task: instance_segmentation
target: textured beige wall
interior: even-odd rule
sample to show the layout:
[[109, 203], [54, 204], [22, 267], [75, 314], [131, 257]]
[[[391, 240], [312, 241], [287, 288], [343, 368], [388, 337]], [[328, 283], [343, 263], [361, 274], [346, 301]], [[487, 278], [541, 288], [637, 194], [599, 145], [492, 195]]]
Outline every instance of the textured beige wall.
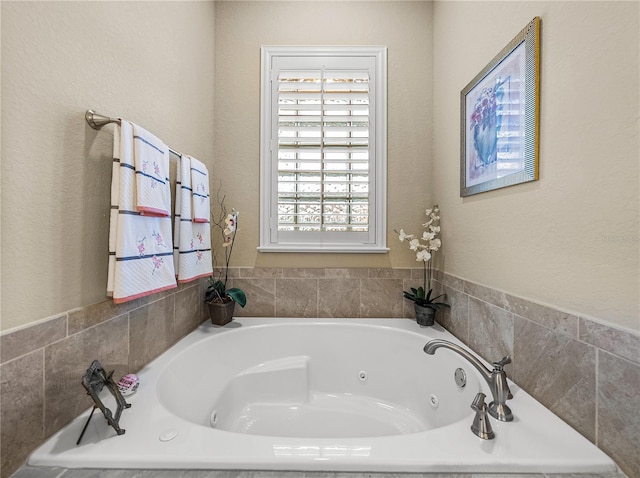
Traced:
[[[434, 189], [443, 213], [445, 271], [488, 286], [635, 330], [640, 330], [639, 307], [639, 203], [639, 33], [639, 2], [435, 2], [434, 7]], [[542, 17], [542, 49], [540, 181], [464, 198], [459, 197], [459, 92], [534, 16]]]
[[112, 136], [112, 125], [95, 132], [84, 121], [84, 111], [90, 107], [108, 115], [125, 117], [154, 132], [173, 148], [195, 156], [212, 165], [213, 156], [214, 2], [52, 2], [2, 2], [2, 330], [10, 329], [76, 307], [89, 305], [104, 299], [106, 286], [107, 248]]
[[[431, 18], [432, 5], [428, 2], [234, 2], [216, 3], [216, 25], [215, 170], [222, 179], [228, 205], [240, 210], [239, 231], [232, 261], [232, 266], [359, 267], [383, 267], [415, 264], [415, 258], [398, 243], [394, 228], [419, 228], [424, 219], [424, 211], [432, 197], [430, 186], [431, 150]], [[388, 49], [388, 210], [387, 218], [388, 242], [392, 252], [386, 254], [319, 254], [259, 253], [255, 250], [259, 243], [259, 171], [260, 49], [261, 45], [386, 45]]]
[[[88, 108], [133, 119], [163, 138], [168, 144], [212, 164], [214, 180], [222, 178], [228, 204], [241, 210], [241, 230], [233, 266], [395, 266], [415, 266], [412, 255], [397, 243], [393, 228], [419, 229], [423, 208], [434, 199], [441, 203], [444, 235], [443, 264], [449, 273], [535, 300], [638, 330], [638, 234], [639, 175], [638, 168], [638, 2], [398, 2], [217, 2], [95, 2], [2, 2], [2, 254], [2, 330], [102, 300], [105, 286], [111, 127], [97, 133], [84, 124], [83, 113]], [[259, 104], [259, 46], [337, 44], [384, 45], [389, 46], [388, 243], [392, 252], [383, 255], [259, 254], [255, 249], [258, 244]], [[543, 18], [541, 181], [467, 198], [459, 198], [459, 91], [535, 14]], [[214, 79], [214, 43], [217, 59]]]

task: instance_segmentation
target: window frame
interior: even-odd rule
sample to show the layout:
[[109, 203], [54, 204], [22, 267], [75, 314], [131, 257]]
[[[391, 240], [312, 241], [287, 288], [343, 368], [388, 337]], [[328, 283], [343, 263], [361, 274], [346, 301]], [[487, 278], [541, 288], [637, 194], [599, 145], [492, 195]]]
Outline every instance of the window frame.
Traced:
[[[389, 251], [386, 245], [386, 209], [387, 101], [387, 49], [383, 46], [311, 46], [301, 47], [263, 46], [261, 50], [261, 102], [260, 125], [260, 242], [259, 252], [309, 252], [332, 253], [385, 253]], [[370, 183], [370, 190], [373, 194], [369, 201], [369, 223], [370, 233], [366, 241], [336, 241], [328, 239], [335, 233], [313, 233], [305, 238], [314, 237], [317, 241], [287, 240], [278, 237], [277, 222], [277, 193], [278, 177], [277, 164], [272, 151], [278, 147], [273, 137], [274, 123], [273, 99], [271, 84], [273, 80], [272, 65], [274, 57], [368, 57], [374, 59], [372, 96], [374, 100], [375, 135], [370, 140], [376, 157], [370, 159], [369, 171], [373, 179]], [[300, 231], [292, 234], [289, 230], [285, 236], [289, 237], [308, 233]]]

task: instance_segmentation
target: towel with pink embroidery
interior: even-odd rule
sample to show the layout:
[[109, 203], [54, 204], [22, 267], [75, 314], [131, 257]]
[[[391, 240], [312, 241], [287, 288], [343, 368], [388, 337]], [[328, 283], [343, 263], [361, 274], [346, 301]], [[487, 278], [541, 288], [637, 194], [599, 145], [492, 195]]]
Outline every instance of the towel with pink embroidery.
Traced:
[[171, 257], [173, 253], [171, 222], [171, 216], [142, 215], [137, 206], [137, 185], [134, 161], [135, 142], [133, 125], [121, 119], [121, 126], [116, 126], [114, 133], [114, 164], [112, 180], [112, 201], [109, 245], [110, 249], [107, 294], [112, 296], [115, 303], [121, 303], [158, 292], [177, 287], [173, 262]]
[[132, 123], [133, 129], [134, 153], [134, 160], [136, 179], [136, 206], [138, 211], [145, 215], [170, 216], [171, 212], [171, 192], [169, 178], [169, 148], [158, 138], [138, 125]]
[[194, 163], [194, 158], [183, 154], [177, 173], [175, 211], [175, 241], [178, 247], [174, 246], [174, 263], [179, 283], [189, 282], [202, 277], [211, 276], [213, 272], [212, 268], [211, 237], [208, 216], [206, 222], [194, 222], [193, 217], [193, 194], [192, 171]]
[[193, 214], [193, 222], [198, 223], [209, 223], [210, 211], [209, 178], [208, 171], [205, 165], [195, 158], [190, 157], [191, 166], [190, 168], [192, 192]]

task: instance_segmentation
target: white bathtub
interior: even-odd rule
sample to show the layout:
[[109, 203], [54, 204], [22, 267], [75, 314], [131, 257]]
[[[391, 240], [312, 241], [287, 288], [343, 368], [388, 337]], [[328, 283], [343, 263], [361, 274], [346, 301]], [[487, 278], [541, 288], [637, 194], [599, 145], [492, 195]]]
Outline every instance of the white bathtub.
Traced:
[[[430, 472], [485, 472], [614, 473], [617, 468], [610, 458], [511, 382], [514, 398], [508, 402], [514, 413], [514, 422], [505, 423], [489, 418], [497, 438], [483, 441], [470, 431], [474, 413], [469, 406], [478, 391], [484, 391], [490, 401], [491, 393], [477, 371], [457, 353], [441, 348], [432, 356], [423, 353], [424, 344], [432, 338], [456, 339], [440, 327], [419, 328], [414, 321], [401, 319], [266, 319], [241, 318], [222, 328], [203, 325], [140, 372], [140, 388], [126, 400], [133, 405], [123, 412], [120, 423], [127, 433], [117, 436], [97, 411], [79, 447], [75, 444], [88, 415], [88, 411], [50, 439], [29, 457], [29, 465], [75, 468], [216, 469]], [[453, 377], [459, 367], [466, 373], [466, 385], [460, 388]]]

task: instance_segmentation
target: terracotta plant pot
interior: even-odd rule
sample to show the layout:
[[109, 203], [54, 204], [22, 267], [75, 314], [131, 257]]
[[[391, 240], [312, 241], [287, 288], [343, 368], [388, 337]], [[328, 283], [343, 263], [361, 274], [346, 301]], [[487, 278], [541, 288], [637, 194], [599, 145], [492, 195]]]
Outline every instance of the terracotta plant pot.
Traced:
[[235, 303], [232, 299], [227, 302], [208, 302], [209, 312], [210, 318], [213, 325], [222, 326], [232, 321], [235, 305]]
[[415, 314], [417, 323], [421, 326], [433, 326], [435, 322], [436, 309], [429, 307], [421, 306], [416, 303], [414, 303]]

